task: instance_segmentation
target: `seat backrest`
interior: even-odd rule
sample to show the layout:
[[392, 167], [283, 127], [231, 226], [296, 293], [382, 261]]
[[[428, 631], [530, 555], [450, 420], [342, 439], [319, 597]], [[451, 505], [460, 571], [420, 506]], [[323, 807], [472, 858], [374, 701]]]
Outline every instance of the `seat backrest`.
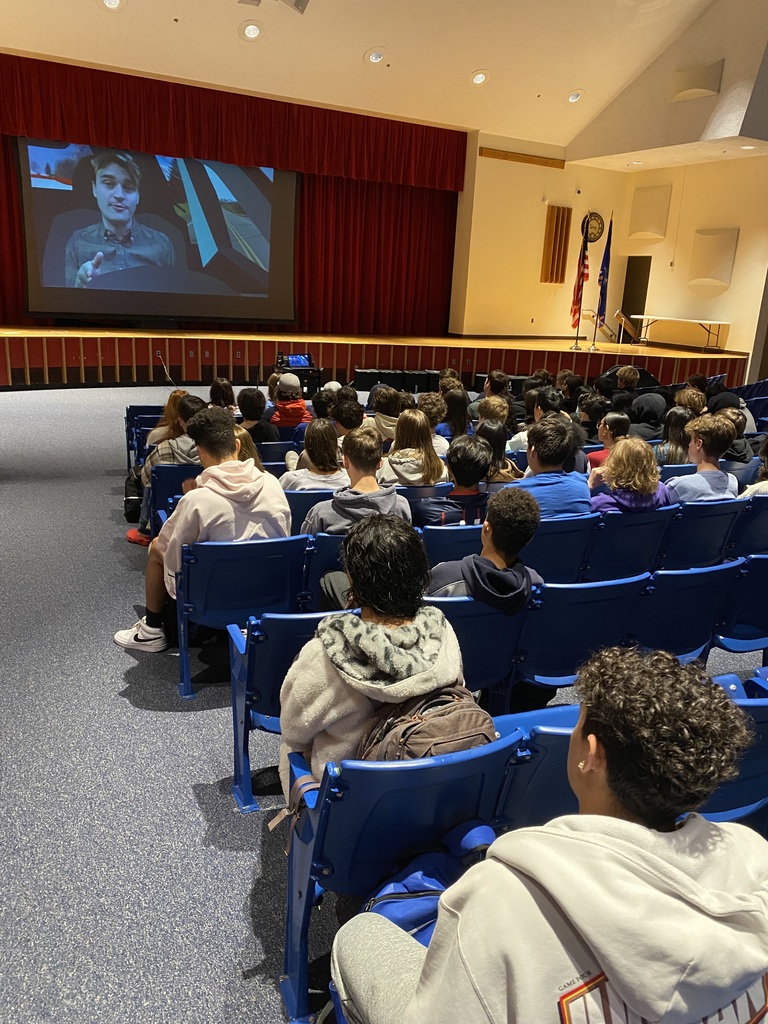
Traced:
[[259, 619], [250, 616], [247, 624], [246, 671], [246, 688], [250, 708], [264, 716], [280, 717], [280, 691], [285, 677], [295, 658], [307, 642], [313, 638], [318, 625], [329, 614], [352, 614], [354, 613], [284, 614], [267, 613]]
[[768, 801], [768, 698], [736, 698], [735, 702], [751, 717], [755, 732], [755, 740], [745, 753], [739, 766], [739, 774], [737, 778], [720, 786], [701, 809], [702, 814], [715, 816], [722, 819], [737, 820], [755, 809], [755, 805], [764, 806]]
[[646, 573], [631, 578], [595, 583], [567, 584], [545, 584], [531, 600], [525, 615], [516, 657], [522, 677], [553, 685], [567, 685], [572, 682], [578, 667], [599, 648], [621, 644], [627, 632], [629, 620], [641, 591], [651, 577]]
[[539, 573], [546, 582], [561, 583], [574, 583], [579, 580], [592, 533], [600, 519], [600, 513], [591, 513], [587, 515], [542, 520], [533, 538], [520, 552], [520, 557], [525, 565]]
[[751, 496], [743, 507], [729, 538], [728, 554], [732, 556], [739, 556], [753, 554], [768, 554], [768, 494]]
[[728, 650], [738, 646], [738, 641], [742, 641], [746, 650], [754, 649], [754, 644], [750, 641], [760, 641], [768, 637], [768, 617], [765, 612], [768, 605], [768, 555], [755, 555], [731, 563], [740, 566], [740, 572], [734, 577], [725, 599], [721, 602], [716, 630], [720, 637], [729, 639], [737, 643], [728, 645]]
[[581, 577], [582, 581], [588, 582], [626, 577], [652, 570], [669, 523], [679, 507], [675, 505], [648, 512], [626, 513], [615, 511], [606, 511], [590, 536]]
[[451, 482], [439, 482], [432, 486], [396, 486], [396, 492], [404, 497], [409, 501], [419, 500], [427, 498], [445, 497], [453, 490], [454, 484]]
[[760, 461], [759, 457], [755, 456], [748, 463], [744, 463], [725, 461], [721, 468], [726, 472], [734, 476], [737, 480], [740, 491], [754, 482], [760, 467]]
[[285, 494], [291, 514], [291, 527], [292, 533], [299, 533], [310, 509], [320, 502], [330, 500], [335, 492], [331, 489], [317, 489], [315, 490], [286, 490]]
[[461, 652], [465, 684], [472, 691], [502, 684], [508, 681], [512, 673], [513, 661], [522, 627], [525, 611], [513, 616], [508, 616], [471, 597], [426, 597], [424, 603], [440, 609], [456, 633]]
[[291, 441], [297, 425], [289, 426], [278, 425], [278, 429], [280, 441]]
[[629, 622], [629, 639], [648, 649], [662, 649], [672, 653], [684, 662], [705, 655], [711, 644], [714, 628], [729, 589], [744, 565], [744, 560], [740, 559], [713, 567], [671, 571], [665, 570], [654, 573], [638, 599]]
[[366, 896], [381, 881], [406, 864], [417, 852], [437, 848], [446, 832], [458, 824], [475, 818], [493, 824], [502, 786], [523, 737], [515, 728], [495, 742], [463, 752], [431, 758], [399, 762], [346, 761], [326, 767], [318, 799], [319, 820], [315, 831], [317, 838], [313, 852], [313, 876], [331, 891]]
[[511, 459], [519, 469], [523, 472], [528, 469], [528, 457], [526, 449], [519, 449], [511, 453]]
[[264, 471], [269, 473], [279, 479], [284, 474], [287, 472], [286, 466], [284, 461], [270, 462], [262, 461], [263, 469]]
[[154, 425], [162, 417], [163, 411], [163, 406], [159, 405], [130, 405], [126, 407], [125, 418], [127, 426], [135, 426], [138, 416], [147, 416], [154, 417]]
[[204, 542], [184, 546], [182, 550], [182, 570], [177, 576], [177, 600], [188, 606], [191, 621], [222, 629], [233, 623], [243, 626], [251, 615], [259, 616], [268, 611], [288, 613], [299, 611], [299, 599], [303, 592], [305, 553], [309, 538], [305, 534], [295, 537], [234, 542]]
[[682, 505], [669, 524], [659, 552], [656, 568], [673, 569], [684, 569], [692, 567], [704, 567], [719, 564], [724, 558], [732, 530], [745, 505], [744, 500], [731, 499], [722, 501], [690, 502]]
[[341, 548], [344, 536], [320, 533], [311, 538], [308, 551], [308, 569], [306, 581], [306, 587], [309, 597], [311, 610], [317, 611], [320, 607], [321, 599], [320, 580], [325, 573], [335, 571], [343, 571], [343, 566], [341, 560]]
[[684, 464], [668, 464], [660, 467], [660, 479], [662, 483], [671, 478], [679, 476], [690, 475], [696, 472], [696, 465], [692, 463]]
[[479, 554], [482, 548], [482, 525], [478, 524], [467, 525], [427, 526], [423, 527], [423, 541], [430, 567], [446, 561], [457, 561], [469, 554]]
[[513, 828], [542, 825], [559, 816], [578, 812], [578, 803], [568, 783], [567, 761], [570, 736], [578, 720], [580, 706], [571, 704], [518, 715], [505, 716], [504, 720], [523, 731], [529, 737], [525, 747], [530, 753], [530, 759], [519, 764], [508, 776], [501, 794], [497, 814], [500, 820], [509, 820]]
[[268, 462], [277, 462], [284, 459], [285, 455], [289, 452], [297, 451], [291, 441], [278, 441], [276, 442], [257, 442], [256, 447], [263, 461]]
[[204, 470], [201, 464], [164, 464], [160, 463], [152, 467], [151, 474], [151, 513], [154, 533], [159, 529], [159, 524], [154, 522], [154, 517], [158, 511], [167, 509], [168, 499], [182, 493], [182, 485], [185, 480], [198, 476]]

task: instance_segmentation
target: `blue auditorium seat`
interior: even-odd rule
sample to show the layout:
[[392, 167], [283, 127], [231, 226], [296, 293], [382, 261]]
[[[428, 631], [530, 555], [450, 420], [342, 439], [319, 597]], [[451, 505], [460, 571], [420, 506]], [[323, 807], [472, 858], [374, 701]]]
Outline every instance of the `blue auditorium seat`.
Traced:
[[730, 534], [727, 553], [732, 557], [754, 554], [768, 554], [768, 494], [763, 495], [754, 495], [748, 499]]
[[755, 481], [758, 472], [761, 464], [760, 458], [756, 456], [748, 463], [733, 462], [725, 461], [722, 465], [722, 469], [736, 478], [738, 483], [740, 492]]
[[192, 624], [203, 625], [216, 629], [225, 629], [232, 623], [243, 627], [251, 615], [261, 615], [266, 612], [288, 613], [302, 611], [307, 596], [304, 590], [305, 554], [309, 537], [301, 535], [295, 537], [234, 542], [205, 542], [182, 546], [182, 569], [176, 574], [176, 599], [179, 640], [179, 694], [186, 699], [193, 699], [196, 695], [192, 689], [189, 659], [189, 631]]
[[469, 554], [479, 554], [482, 548], [482, 525], [478, 524], [467, 525], [427, 526], [423, 527], [423, 541], [430, 567], [446, 561], [457, 561]]
[[[398, 762], [345, 761], [327, 766], [318, 790], [306, 791], [291, 835], [288, 863], [288, 886], [284, 973], [280, 986], [289, 1021], [309, 1021], [308, 982], [308, 937], [311, 912], [326, 890], [364, 898], [418, 852], [435, 848], [452, 827], [475, 818], [499, 828], [507, 823], [496, 814], [499, 793], [508, 773], [514, 769], [523, 734], [501, 718], [495, 722], [501, 735], [497, 742], [458, 753], [426, 759]], [[311, 773], [308, 765], [299, 753], [289, 755], [293, 783]]]
[[150, 516], [149, 517], [150, 535], [154, 537], [160, 530], [166, 521], [168, 513], [168, 501], [182, 494], [182, 486], [185, 480], [197, 477], [204, 470], [201, 464], [186, 464], [180, 465], [159, 463], [151, 468]]
[[692, 502], [681, 505], [669, 524], [659, 552], [656, 568], [671, 569], [675, 570], [716, 565], [722, 562], [727, 550], [731, 532], [745, 507], [746, 501], [739, 499], [729, 499], [724, 501]]
[[289, 490], [285, 492], [291, 513], [291, 533], [299, 533], [310, 509], [320, 502], [330, 500], [335, 492], [331, 489], [315, 489], [311, 490]]
[[547, 583], [574, 583], [579, 580], [592, 534], [601, 518], [598, 512], [585, 515], [542, 520], [533, 538], [519, 553], [524, 564], [538, 572]]
[[711, 567], [669, 571], [665, 570], [655, 572], [638, 599], [629, 622], [628, 639], [647, 649], [662, 649], [674, 654], [683, 664], [698, 658], [706, 659], [712, 642], [715, 625], [721, 611], [728, 603], [726, 596], [738, 578], [745, 563], [742, 559]]
[[319, 622], [329, 613], [296, 615], [267, 613], [258, 620], [251, 615], [244, 630], [237, 625], [228, 625], [230, 656], [234, 750], [234, 779], [231, 790], [241, 811], [246, 812], [257, 810], [259, 806], [252, 793], [249, 747], [250, 732], [257, 729], [273, 733], [280, 733], [280, 689], [290, 666], [302, 648], [314, 635]]
[[684, 464], [668, 464], [660, 467], [660, 479], [662, 483], [673, 477], [691, 475], [696, 472], [696, 465], [692, 463]]
[[263, 462], [282, 462], [285, 471], [284, 457], [289, 452], [296, 452], [296, 449], [292, 441], [280, 441], [276, 442], [260, 442], [256, 443], [256, 447]]
[[516, 657], [515, 678], [535, 685], [556, 687], [572, 685], [579, 665], [602, 647], [619, 645], [624, 641], [631, 615], [641, 592], [650, 579], [650, 574], [644, 573], [631, 578], [595, 583], [567, 584], [544, 584], [530, 600], [525, 614]]
[[669, 523], [680, 506], [675, 505], [648, 512], [626, 513], [615, 511], [605, 511], [590, 537], [581, 576], [581, 581], [590, 582], [626, 577], [652, 570]]
[[768, 665], [768, 555], [754, 555], [738, 561], [740, 571], [733, 580], [725, 598], [715, 630], [714, 642], [716, 646], [733, 653], [762, 652], [762, 665]]

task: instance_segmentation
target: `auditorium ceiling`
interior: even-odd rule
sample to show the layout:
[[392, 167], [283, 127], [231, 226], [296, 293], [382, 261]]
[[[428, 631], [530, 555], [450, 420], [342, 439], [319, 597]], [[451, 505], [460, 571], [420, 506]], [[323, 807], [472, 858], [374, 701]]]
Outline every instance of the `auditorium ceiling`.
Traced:
[[[525, 140], [564, 148], [693, 22], [712, 5], [713, 0], [385, 0], [309, 0], [302, 15], [285, 0], [263, 0], [259, 3], [227, 0], [122, 0], [120, 9], [109, 10], [101, 0], [26, 0], [4, 0], [0, 50], [258, 95], [488, 133], [509, 140]], [[256, 22], [260, 33], [251, 41], [242, 36], [245, 22]], [[480, 70], [488, 76], [482, 85], [472, 84], [471, 76]], [[376, 63], [366, 58], [372, 51], [382, 56]], [[582, 93], [576, 103], [568, 100], [575, 92]]]

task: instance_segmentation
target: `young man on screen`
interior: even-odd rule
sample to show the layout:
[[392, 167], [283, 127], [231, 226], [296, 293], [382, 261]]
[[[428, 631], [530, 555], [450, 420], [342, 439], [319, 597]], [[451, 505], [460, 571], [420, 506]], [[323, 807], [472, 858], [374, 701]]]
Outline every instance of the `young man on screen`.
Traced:
[[65, 250], [65, 282], [68, 287], [85, 288], [97, 277], [106, 273], [149, 265], [168, 267], [174, 264], [174, 249], [167, 236], [136, 221], [134, 217], [140, 198], [139, 190], [141, 173], [136, 163], [128, 153], [116, 151], [105, 151], [95, 155], [91, 161], [94, 176], [92, 192], [101, 214], [101, 221], [89, 227], [77, 230], [70, 237]]

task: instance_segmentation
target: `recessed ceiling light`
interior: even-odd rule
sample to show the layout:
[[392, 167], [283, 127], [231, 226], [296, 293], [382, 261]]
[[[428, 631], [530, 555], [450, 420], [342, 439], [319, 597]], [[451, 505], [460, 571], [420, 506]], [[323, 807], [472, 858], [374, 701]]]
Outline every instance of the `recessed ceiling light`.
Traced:
[[487, 70], [480, 69], [473, 72], [469, 77], [470, 83], [474, 85], [481, 85], [487, 82], [489, 76]]
[[567, 99], [569, 103], [576, 103], [582, 98], [584, 94], [584, 90], [578, 89], [568, 94]]
[[642, 165], [645, 162], [641, 160], [634, 160], [633, 159], [632, 164], [636, 166]]
[[366, 63], [377, 64], [385, 64], [385, 59], [386, 51], [384, 47], [378, 46], [367, 50], [364, 55], [364, 60]]
[[117, 10], [124, 6], [124, 0], [101, 0], [104, 6], [109, 10]]
[[743, 150], [754, 150], [756, 147], [753, 145], [742, 145], [740, 148]]
[[261, 24], [255, 21], [250, 20], [242, 23], [238, 29], [238, 35], [247, 41], [254, 41], [262, 34], [262, 28]]

